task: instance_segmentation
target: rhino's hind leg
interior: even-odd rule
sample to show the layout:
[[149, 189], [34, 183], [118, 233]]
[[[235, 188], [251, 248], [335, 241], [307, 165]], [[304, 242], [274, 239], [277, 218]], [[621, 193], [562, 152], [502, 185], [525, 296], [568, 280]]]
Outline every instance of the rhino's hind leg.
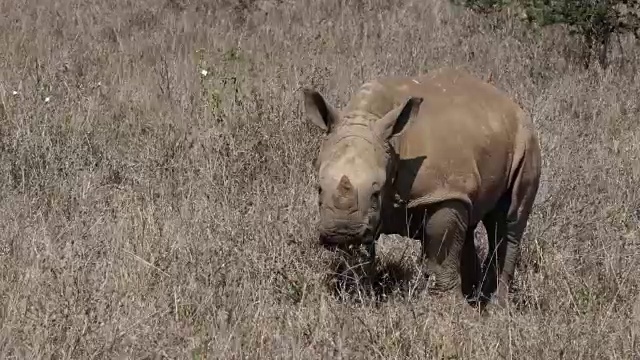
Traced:
[[468, 218], [468, 209], [459, 201], [447, 201], [438, 204], [428, 210], [429, 214], [423, 229], [422, 244], [422, 259], [426, 260], [425, 269], [429, 279], [429, 290], [438, 293], [448, 291], [460, 284], [460, 255], [467, 234]]
[[539, 174], [536, 167], [532, 168], [525, 162], [520, 174], [518, 176], [511, 191], [511, 201], [505, 219], [505, 246], [504, 255], [500, 265], [500, 275], [498, 279], [498, 283], [497, 296], [498, 304], [502, 306], [506, 305], [507, 295], [514, 275], [516, 264], [520, 256], [521, 248], [521, 239], [525, 230], [537, 191], [538, 187]]
[[506, 306], [509, 291], [521, 250], [521, 239], [525, 230], [538, 188], [540, 172], [539, 157], [535, 153], [529, 157], [524, 157], [511, 187], [499, 201], [496, 208], [487, 217], [486, 228], [489, 233], [490, 245], [489, 259], [493, 258], [497, 263], [497, 269], [498, 277], [490, 273], [497, 283], [489, 284], [492, 288], [498, 287], [495, 296], [497, 304], [502, 307]]

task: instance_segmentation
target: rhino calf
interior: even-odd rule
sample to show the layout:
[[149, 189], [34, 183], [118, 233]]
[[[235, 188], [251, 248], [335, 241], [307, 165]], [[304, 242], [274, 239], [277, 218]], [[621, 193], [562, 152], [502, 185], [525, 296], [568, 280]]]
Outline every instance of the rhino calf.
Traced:
[[[460, 285], [465, 296], [479, 292], [485, 295], [493, 293], [498, 304], [504, 307], [520, 250], [520, 242], [538, 189], [541, 169], [540, 147], [530, 119], [518, 105], [497, 88], [460, 69], [441, 69], [421, 76], [411, 77], [390, 76], [378, 78], [361, 86], [344, 108], [338, 111], [328, 103], [319, 92], [307, 88], [303, 90], [305, 111], [309, 121], [325, 131], [315, 166], [319, 176], [318, 187], [320, 221], [318, 226], [319, 240], [325, 246], [368, 244], [372, 249], [380, 234], [398, 234], [422, 241], [422, 255], [432, 291], [443, 292]], [[474, 230], [481, 220], [488, 233], [489, 251], [483, 267], [490, 275], [482, 277], [474, 246]]]

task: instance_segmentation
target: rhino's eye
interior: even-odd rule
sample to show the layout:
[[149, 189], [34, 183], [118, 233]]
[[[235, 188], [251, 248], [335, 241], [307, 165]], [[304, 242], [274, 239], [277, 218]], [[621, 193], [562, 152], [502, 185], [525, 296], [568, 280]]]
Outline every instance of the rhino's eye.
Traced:
[[380, 195], [380, 191], [374, 191], [371, 196], [371, 200], [372, 204], [377, 205], [379, 200]]

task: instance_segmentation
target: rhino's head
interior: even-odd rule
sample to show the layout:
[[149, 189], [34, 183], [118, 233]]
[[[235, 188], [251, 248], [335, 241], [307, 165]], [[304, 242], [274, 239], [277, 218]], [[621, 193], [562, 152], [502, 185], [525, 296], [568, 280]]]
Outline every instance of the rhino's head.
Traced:
[[373, 241], [380, 225], [382, 208], [393, 196], [391, 186], [392, 177], [395, 170], [394, 151], [390, 145], [391, 138], [400, 133], [417, 114], [423, 98], [410, 98], [405, 102], [382, 115], [376, 115], [369, 112], [349, 109], [343, 112], [338, 111], [325, 101], [319, 92], [309, 89], [303, 89], [305, 110], [308, 120], [325, 131], [325, 137], [315, 164], [319, 175], [318, 194], [320, 221], [318, 228], [322, 245], [329, 246], [369, 243]]

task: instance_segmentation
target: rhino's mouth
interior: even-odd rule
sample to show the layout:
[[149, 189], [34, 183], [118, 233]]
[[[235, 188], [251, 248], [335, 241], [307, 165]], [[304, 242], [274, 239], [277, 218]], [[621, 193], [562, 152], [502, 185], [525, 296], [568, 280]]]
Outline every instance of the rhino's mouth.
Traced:
[[322, 246], [328, 249], [332, 249], [338, 246], [359, 245], [369, 244], [374, 241], [374, 232], [366, 226], [362, 226], [355, 230], [350, 229], [339, 231], [341, 230], [322, 231], [320, 232], [319, 241]]

